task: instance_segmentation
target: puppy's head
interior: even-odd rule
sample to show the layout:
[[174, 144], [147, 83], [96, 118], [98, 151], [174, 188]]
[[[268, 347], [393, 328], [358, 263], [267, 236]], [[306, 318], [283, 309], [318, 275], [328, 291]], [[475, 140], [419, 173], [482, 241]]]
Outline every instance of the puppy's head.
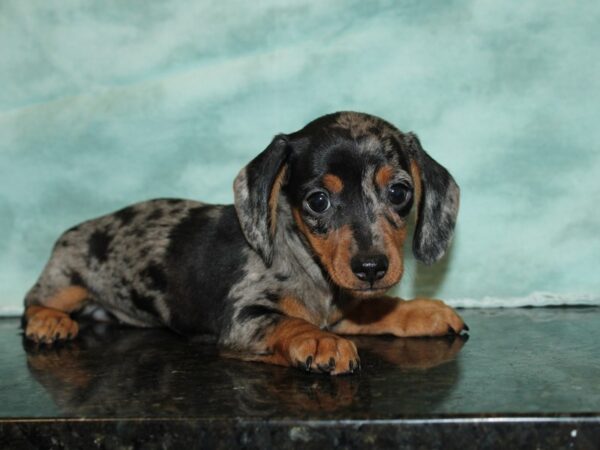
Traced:
[[235, 204], [242, 229], [249, 243], [269, 265], [273, 255], [273, 239], [277, 229], [277, 206], [284, 195], [297, 229], [333, 282], [340, 287], [362, 297], [380, 295], [399, 281], [403, 272], [402, 252], [408, 216], [413, 207], [417, 209], [417, 220], [413, 242], [413, 252], [418, 260], [430, 265], [442, 257], [452, 237], [459, 204], [459, 189], [451, 175], [425, 152], [414, 134], [401, 132], [383, 120], [369, 115], [351, 112], [340, 112], [319, 118], [293, 134], [276, 136], [269, 146], [241, 171], [234, 182]]

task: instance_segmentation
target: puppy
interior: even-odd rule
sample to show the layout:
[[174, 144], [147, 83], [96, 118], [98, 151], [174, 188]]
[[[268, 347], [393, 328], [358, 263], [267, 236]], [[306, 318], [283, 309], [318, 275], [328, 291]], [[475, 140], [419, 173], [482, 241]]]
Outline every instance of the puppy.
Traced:
[[340, 335], [365, 334], [391, 334], [397, 336], [438, 336], [467, 329], [459, 315], [440, 301], [425, 299], [407, 301], [385, 296], [386, 291], [399, 282], [403, 273], [403, 248], [410, 211], [417, 209], [412, 249], [417, 259], [429, 265], [442, 257], [452, 237], [459, 204], [459, 188], [449, 173], [423, 150], [415, 134], [402, 132], [380, 118], [356, 112], [339, 112], [316, 119], [297, 132], [277, 135], [266, 149], [240, 171], [234, 182], [235, 205], [210, 205], [188, 200], [160, 199], [139, 203], [71, 228], [60, 237], [40, 278], [26, 296], [23, 321], [26, 338], [48, 345], [78, 336], [77, 313], [102, 319], [110, 316], [125, 324], [142, 327], [165, 326], [185, 336], [212, 336], [225, 355], [335, 375], [356, 371], [361, 365], [354, 343]]

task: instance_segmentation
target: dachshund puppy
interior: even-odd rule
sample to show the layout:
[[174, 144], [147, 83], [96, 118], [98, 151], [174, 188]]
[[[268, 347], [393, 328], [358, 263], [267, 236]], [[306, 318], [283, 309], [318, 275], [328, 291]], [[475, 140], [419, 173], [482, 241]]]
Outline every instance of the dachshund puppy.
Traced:
[[23, 322], [26, 338], [47, 345], [77, 337], [77, 316], [90, 315], [97, 319], [114, 318], [125, 324], [142, 327], [164, 326], [189, 337], [212, 335], [224, 355], [337, 375], [356, 371], [361, 366], [355, 345], [341, 334], [391, 334], [397, 336], [438, 336], [467, 329], [459, 315], [440, 301], [426, 299], [404, 300], [385, 296], [386, 291], [399, 282], [403, 273], [403, 245], [410, 211], [417, 209], [413, 251], [418, 260], [429, 265], [442, 257], [452, 237], [459, 204], [459, 188], [449, 173], [423, 150], [415, 134], [404, 133], [378, 117], [354, 112], [339, 112], [316, 119], [297, 132], [277, 135], [266, 149], [240, 171], [234, 182], [235, 205], [210, 205], [188, 200], [160, 199], [139, 203], [71, 228], [60, 237], [39, 280], [26, 295]]

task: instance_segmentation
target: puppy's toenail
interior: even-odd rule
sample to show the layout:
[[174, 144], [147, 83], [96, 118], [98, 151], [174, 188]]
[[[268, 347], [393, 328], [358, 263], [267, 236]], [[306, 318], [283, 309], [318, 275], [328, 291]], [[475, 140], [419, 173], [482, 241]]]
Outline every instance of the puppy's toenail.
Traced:
[[313, 356], [309, 356], [306, 360], [305, 366], [306, 370], [306, 371], [310, 371], [310, 368], [312, 364], [313, 360]]

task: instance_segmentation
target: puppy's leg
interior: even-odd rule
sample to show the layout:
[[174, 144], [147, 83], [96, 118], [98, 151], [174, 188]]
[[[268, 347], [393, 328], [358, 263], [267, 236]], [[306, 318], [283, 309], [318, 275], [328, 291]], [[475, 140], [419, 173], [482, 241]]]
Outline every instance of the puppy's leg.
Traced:
[[332, 331], [343, 334], [390, 334], [400, 337], [435, 336], [458, 333], [468, 329], [461, 317], [451, 308], [439, 300], [423, 299], [417, 299], [406, 301], [398, 298], [384, 297], [379, 299], [365, 300], [346, 314], [342, 320], [332, 327]]
[[272, 354], [263, 358], [262, 361], [282, 365], [299, 367], [309, 371], [327, 372], [333, 375], [353, 372], [360, 364], [356, 347], [352, 341], [328, 332], [323, 331], [317, 327], [301, 319], [287, 317], [272, 329], [265, 339], [267, 348], [271, 349]]
[[[238, 342], [244, 341], [243, 345], [230, 342], [227, 347], [238, 348], [235, 353], [225, 351], [224, 356], [234, 357], [246, 360], [256, 361], [285, 366], [297, 367], [307, 371], [324, 372], [333, 375], [350, 373], [359, 368], [360, 363], [356, 347], [350, 340], [322, 330], [316, 326], [303, 319], [288, 316], [278, 313], [269, 313], [270, 317], [265, 316], [256, 317], [245, 323], [231, 336]], [[257, 336], [256, 342], [249, 342], [244, 336]], [[264, 329], [265, 322], [270, 324]]]
[[43, 343], [50, 344], [56, 341], [72, 339], [77, 336], [79, 329], [78, 325], [68, 314], [81, 308], [82, 304], [88, 297], [88, 292], [85, 288], [78, 286], [68, 286], [57, 290], [54, 295], [41, 299], [39, 304], [32, 304], [27, 306], [24, 314], [25, 330], [25, 336], [29, 339], [39, 343]]
[[78, 273], [75, 269], [77, 260], [74, 256], [74, 249], [61, 245], [59, 240], [59, 245], [55, 246], [53, 253], [39, 279], [27, 294], [25, 300], [25, 312], [23, 318], [23, 325], [25, 336], [29, 339], [39, 343], [51, 344], [56, 341], [72, 339], [78, 334], [79, 328], [77, 323], [68, 315], [80, 309], [89, 296], [89, 292], [82, 284]]

